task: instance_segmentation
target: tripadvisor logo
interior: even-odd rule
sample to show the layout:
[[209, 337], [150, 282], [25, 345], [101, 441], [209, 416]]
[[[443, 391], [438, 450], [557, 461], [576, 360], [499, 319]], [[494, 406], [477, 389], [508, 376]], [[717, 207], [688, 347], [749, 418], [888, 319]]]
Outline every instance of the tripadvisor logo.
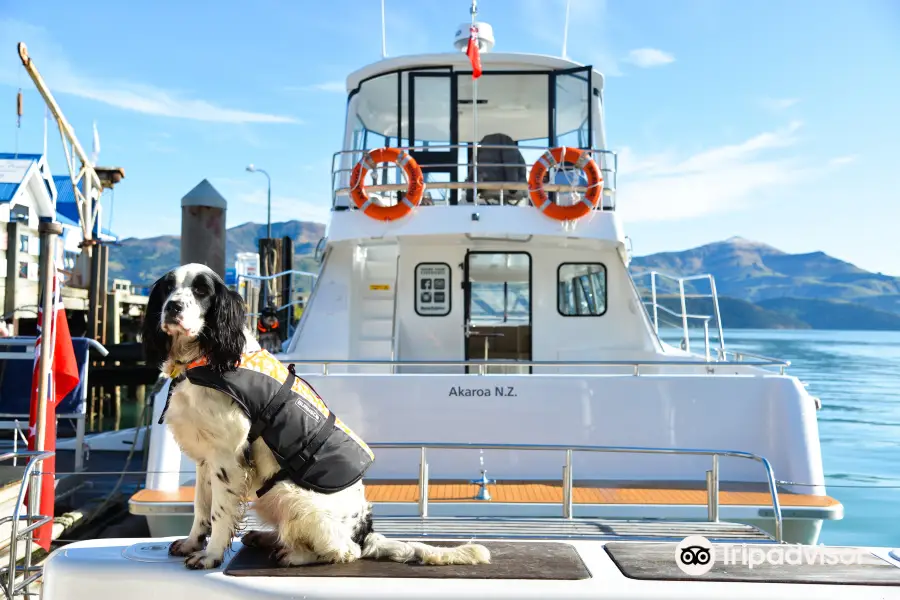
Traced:
[[676, 564], [685, 573], [692, 576], [699, 576], [708, 573], [712, 568], [715, 562], [715, 547], [710, 543], [708, 539], [702, 536], [689, 536], [684, 539], [676, 546], [675, 555]]
[[756, 545], [734, 544], [723, 546], [717, 549], [708, 539], [702, 536], [689, 536], [676, 545], [675, 556], [676, 564], [685, 573], [692, 576], [700, 576], [709, 572], [717, 560], [723, 565], [744, 565], [751, 569], [762, 565], [785, 566], [792, 566], [820, 564], [828, 566], [862, 564], [864, 552], [856, 548], [827, 547], [823, 546], [791, 544], [760, 544]]

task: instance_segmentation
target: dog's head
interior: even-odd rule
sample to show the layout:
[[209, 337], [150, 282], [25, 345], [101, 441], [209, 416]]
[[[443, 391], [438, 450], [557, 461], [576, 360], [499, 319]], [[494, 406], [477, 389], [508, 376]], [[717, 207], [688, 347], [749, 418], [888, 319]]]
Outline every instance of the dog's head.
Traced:
[[245, 310], [243, 301], [239, 294], [227, 288], [221, 278], [207, 266], [200, 264], [188, 264], [169, 271], [152, 285], [142, 327], [142, 343], [147, 363], [157, 366], [169, 360], [184, 364], [205, 355], [211, 367], [222, 372], [234, 369], [246, 342], [244, 330]]

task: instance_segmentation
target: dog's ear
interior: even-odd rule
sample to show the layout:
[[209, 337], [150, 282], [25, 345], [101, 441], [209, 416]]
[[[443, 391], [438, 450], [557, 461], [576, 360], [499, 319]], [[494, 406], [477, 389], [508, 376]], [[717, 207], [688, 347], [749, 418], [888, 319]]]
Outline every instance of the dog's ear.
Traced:
[[148, 366], [160, 367], [168, 356], [171, 346], [170, 338], [161, 328], [161, 319], [162, 311], [166, 298], [166, 284], [170, 275], [166, 274], [152, 285], [147, 304], [141, 330], [141, 340], [144, 357]]
[[244, 301], [238, 293], [228, 288], [216, 278], [210, 305], [204, 317], [204, 326], [199, 337], [200, 345], [204, 355], [208, 357], [210, 366], [216, 371], [222, 373], [235, 369], [243, 351], [246, 341], [244, 330], [246, 315]]

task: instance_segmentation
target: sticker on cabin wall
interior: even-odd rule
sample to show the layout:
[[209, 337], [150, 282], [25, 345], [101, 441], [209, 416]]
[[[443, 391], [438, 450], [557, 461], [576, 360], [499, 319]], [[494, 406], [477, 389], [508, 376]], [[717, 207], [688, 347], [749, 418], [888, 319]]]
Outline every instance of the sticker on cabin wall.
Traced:
[[370, 284], [369, 289], [372, 290], [382, 291], [386, 291], [390, 290], [390, 285], [386, 284]]
[[416, 266], [415, 273], [415, 305], [417, 314], [421, 316], [445, 316], [449, 314], [451, 306], [450, 299], [450, 280], [451, 276], [449, 264], [443, 263], [421, 263]]

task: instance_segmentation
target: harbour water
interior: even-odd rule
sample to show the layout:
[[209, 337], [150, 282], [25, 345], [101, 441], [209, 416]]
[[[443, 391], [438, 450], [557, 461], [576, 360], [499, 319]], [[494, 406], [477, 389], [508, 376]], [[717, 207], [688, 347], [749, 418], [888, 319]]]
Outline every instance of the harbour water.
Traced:
[[825, 522], [819, 541], [828, 544], [855, 544], [900, 547], [900, 462], [897, 455], [900, 450], [900, 332], [842, 331], [725, 330], [726, 348], [791, 360], [788, 372], [808, 384], [809, 393], [822, 399], [822, 408], [818, 414], [819, 428], [828, 493], [843, 503], [846, 513], [841, 521]]

